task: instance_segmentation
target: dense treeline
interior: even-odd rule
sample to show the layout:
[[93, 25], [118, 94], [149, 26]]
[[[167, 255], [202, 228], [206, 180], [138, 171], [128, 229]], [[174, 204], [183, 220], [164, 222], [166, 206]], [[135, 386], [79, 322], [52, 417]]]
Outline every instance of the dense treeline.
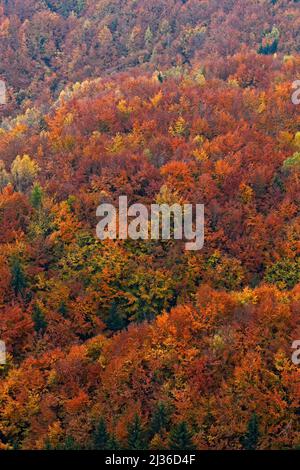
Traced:
[[[299, 1], [214, 1], [178, 0], [166, 1], [14, 0], [0, 2], [0, 74], [8, 84], [9, 101], [2, 111], [0, 141], [0, 339], [5, 341], [8, 354], [6, 365], [0, 365], [0, 449], [290, 449], [300, 447], [300, 369], [291, 361], [291, 342], [300, 338], [300, 107], [291, 103], [292, 82], [300, 77], [299, 40]], [[205, 205], [205, 243], [202, 251], [184, 251], [184, 241], [99, 241], [96, 236], [96, 209], [101, 201], [118, 205], [118, 196], [127, 194], [129, 203], [188, 203]]]
[[0, 13], [0, 75], [9, 84], [10, 104], [5, 110], [6, 114], [20, 108], [24, 110], [33, 103], [46, 103], [58, 94], [68, 83], [130, 68], [163, 69], [173, 66], [187, 66], [209, 55], [215, 58], [235, 55], [243, 46], [263, 54], [283, 53], [288, 55], [300, 52], [299, 33], [300, 25], [299, 2], [295, 0], [209, 0], [96, 0], [10, 0], [1, 2]]
[[149, 447], [153, 449], [180, 448], [180, 438], [185, 442], [183, 448], [220, 449], [265, 448], [291, 448], [299, 445], [299, 373], [290, 361], [289, 340], [297, 327], [299, 335], [299, 288], [283, 293], [274, 287], [265, 287], [233, 293], [218, 292], [207, 286], [201, 286], [195, 297], [195, 305], [179, 306], [160, 316], [151, 324], [132, 325], [129, 330], [110, 338], [100, 335], [81, 344], [64, 349], [58, 348], [26, 358], [18, 369], [9, 363], [6, 379], [1, 384], [1, 429], [4, 448], [12, 446], [24, 448], [127, 448], [134, 449]]
[[[176, 448], [182, 438], [187, 447], [208, 448], [291, 448], [299, 444], [299, 372], [290, 360], [292, 340], [299, 337], [300, 274], [299, 247], [299, 156], [300, 146], [298, 109], [291, 103], [291, 82], [300, 67], [296, 57], [282, 60], [246, 52], [220, 63], [207, 75], [200, 65], [186, 73], [172, 72], [151, 75], [125, 74], [114, 78], [86, 81], [65, 90], [47, 116], [36, 108], [6, 122], [0, 136], [1, 163], [0, 178], [1, 251], [0, 334], [11, 354], [8, 364], [2, 367], [0, 427], [3, 448], [161, 447]], [[188, 253], [180, 242], [98, 241], [95, 235], [97, 205], [103, 200], [115, 203], [121, 194], [128, 195], [129, 203], [176, 202], [205, 203], [206, 235], [204, 250]]]

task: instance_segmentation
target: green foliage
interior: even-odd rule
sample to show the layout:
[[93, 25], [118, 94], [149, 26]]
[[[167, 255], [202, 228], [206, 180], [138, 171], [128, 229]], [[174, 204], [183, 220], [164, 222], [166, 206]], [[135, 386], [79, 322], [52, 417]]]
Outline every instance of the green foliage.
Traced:
[[288, 288], [290, 289], [294, 287], [300, 280], [300, 256], [295, 259], [284, 259], [277, 262], [268, 267], [265, 274], [265, 281], [272, 284], [276, 284], [280, 288], [284, 289]]
[[8, 172], [6, 171], [4, 162], [1, 159], [0, 162], [0, 191], [8, 185], [9, 181], [10, 181]]
[[108, 442], [107, 446], [107, 450], [120, 450], [121, 448], [120, 444], [116, 438], [114, 434], [111, 434], [111, 435]]
[[148, 26], [146, 30], [144, 38], [145, 42], [145, 45], [147, 49], [150, 49], [152, 45], [153, 37], [153, 35], [150, 26]]
[[274, 26], [273, 26], [272, 30], [264, 35], [262, 43], [259, 48], [258, 52], [261, 54], [267, 55], [276, 53], [278, 46], [280, 34], [278, 29]]
[[80, 446], [71, 435], [67, 435], [65, 439], [64, 443], [59, 446], [58, 450], [81, 450], [81, 448]]
[[127, 448], [130, 450], [141, 450], [145, 449], [145, 444], [144, 440], [143, 431], [140, 418], [136, 413], [133, 420], [133, 421], [129, 423], [127, 429], [128, 433], [127, 442]]
[[93, 448], [97, 450], [104, 450], [108, 449], [109, 446], [110, 436], [106, 428], [105, 420], [101, 417], [95, 430], [93, 434]]
[[294, 168], [299, 168], [300, 170], [300, 152], [296, 152], [292, 156], [285, 160], [283, 164], [283, 168], [287, 170]]
[[242, 440], [244, 449], [247, 450], [256, 450], [259, 440], [260, 436], [259, 427], [259, 422], [256, 413], [253, 413], [248, 423], [247, 427], [247, 431], [243, 439]]
[[121, 311], [121, 306], [115, 301], [114, 300], [109, 310], [109, 313], [106, 322], [107, 327], [112, 331], [117, 331], [123, 329], [126, 323]]
[[80, 15], [83, 11], [85, 7], [85, 0], [62, 0], [64, 1], [58, 0], [44, 0], [46, 4], [50, 10], [58, 13], [65, 17], [68, 17], [73, 11], [76, 15]]
[[157, 75], [157, 78], [160, 83], [163, 83], [164, 79], [164, 78], [163, 74], [160, 70]]
[[63, 300], [60, 304], [59, 309], [58, 307], [58, 312], [65, 318], [67, 316], [68, 310], [66, 303]]
[[39, 333], [43, 334], [45, 331], [47, 327], [47, 322], [45, 318], [44, 314], [41, 309], [38, 305], [35, 305], [33, 309], [32, 320], [33, 318], [34, 324], [34, 328], [37, 333]]
[[155, 408], [154, 411], [150, 424], [149, 429], [149, 434], [151, 439], [155, 434], [161, 433], [159, 432], [166, 430], [168, 427], [170, 419], [169, 418], [169, 414], [166, 406], [161, 402], [159, 402]]
[[193, 442], [193, 435], [187, 426], [186, 422], [183, 421], [178, 424], [174, 426], [170, 433], [169, 446], [171, 450], [182, 450], [186, 451], [195, 449]]
[[43, 196], [43, 192], [41, 186], [37, 183], [36, 183], [33, 188], [30, 196], [30, 200], [31, 204], [36, 210], [40, 208], [41, 208], [42, 204]]
[[45, 442], [44, 449], [45, 450], [49, 451], [50, 450], [60, 450], [58, 451], [65, 450], [81, 450], [81, 447], [75, 440], [72, 435], [67, 435], [64, 441], [59, 443], [55, 445], [52, 445], [48, 437]]
[[173, 281], [169, 278], [167, 273], [157, 270], [155, 274], [144, 269], [132, 273], [132, 276], [127, 280], [126, 289], [132, 299], [130, 303], [126, 308], [127, 315], [130, 320], [139, 322], [153, 319], [156, 315], [169, 307], [174, 297]]
[[24, 294], [23, 293], [23, 292], [27, 285], [25, 273], [23, 267], [19, 258], [15, 257], [14, 257], [11, 264], [11, 285], [13, 289], [16, 296]]

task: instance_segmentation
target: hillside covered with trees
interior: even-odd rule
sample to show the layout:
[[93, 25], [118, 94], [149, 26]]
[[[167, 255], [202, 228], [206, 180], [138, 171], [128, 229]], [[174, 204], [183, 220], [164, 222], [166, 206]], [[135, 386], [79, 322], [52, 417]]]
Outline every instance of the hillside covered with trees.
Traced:
[[[7, 345], [8, 361], [0, 367], [0, 449], [295, 449], [300, 447], [300, 368], [291, 361], [291, 345], [300, 335], [300, 107], [291, 103], [292, 83], [300, 78], [299, 3], [295, 1], [100, 0], [50, 1], [17, 0], [1, 2], [0, 27], [0, 74], [8, 86], [8, 104], [1, 107], [0, 150], [0, 337]], [[205, 205], [205, 245], [201, 251], [184, 251], [184, 241], [100, 240], [96, 236], [96, 208], [102, 200], [117, 205], [119, 195], [127, 195], [130, 203], [201, 203]]]
[[266, 55], [277, 53], [288, 55], [300, 52], [299, 30], [300, 26], [299, 4], [298, 0], [109, 0], [2, 0], [0, 8], [0, 77], [6, 80], [10, 94], [10, 103], [3, 112], [7, 114], [20, 109], [24, 111], [33, 104], [49, 103], [70, 83], [100, 76], [104, 73], [113, 73], [134, 68], [146, 71], [181, 66], [187, 67], [209, 57], [214, 61], [234, 55], [242, 49], [249, 49]]

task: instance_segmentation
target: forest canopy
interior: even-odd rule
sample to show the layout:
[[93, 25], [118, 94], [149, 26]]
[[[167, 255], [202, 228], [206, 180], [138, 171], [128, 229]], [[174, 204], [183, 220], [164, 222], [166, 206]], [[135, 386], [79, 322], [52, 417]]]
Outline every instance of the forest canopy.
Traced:
[[[297, 1], [98, 0], [13, 0], [0, 3], [0, 76], [7, 83], [8, 101], [1, 109], [0, 153], [0, 339], [6, 342], [7, 362], [0, 366], [0, 450], [23, 449], [187, 449], [299, 449], [300, 369], [291, 359], [291, 345], [300, 335], [300, 107], [292, 103], [293, 82], [300, 77], [299, 35], [300, 15]], [[131, 203], [205, 204], [205, 244], [201, 251], [187, 251], [179, 240], [99, 240], [96, 236], [96, 207], [103, 201], [117, 205], [118, 197], [125, 194]]]

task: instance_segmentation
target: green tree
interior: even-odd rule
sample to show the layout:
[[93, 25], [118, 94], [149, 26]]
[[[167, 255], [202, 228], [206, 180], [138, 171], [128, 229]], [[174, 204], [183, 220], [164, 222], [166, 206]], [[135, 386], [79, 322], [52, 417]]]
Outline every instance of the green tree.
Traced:
[[242, 441], [243, 441], [243, 446], [245, 450], [256, 450], [260, 436], [259, 427], [259, 422], [256, 413], [253, 413], [251, 416], [247, 426], [247, 431]]
[[300, 257], [297, 257], [295, 260], [291, 259], [283, 259], [278, 261], [267, 268], [265, 275], [265, 281], [276, 285], [282, 289], [289, 289], [293, 288], [296, 284], [300, 282]]
[[108, 449], [108, 445], [110, 440], [110, 436], [108, 432], [107, 431], [105, 422], [104, 418], [101, 417], [95, 430], [93, 436], [93, 448], [97, 450], [104, 450]]
[[159, 71], [157, 77], [159, 82], [162, 83], [164, 82], [164, 77], [161, 71]]
[[259, 48], [258, 52], [261, 54], [266, 54], [264, 55], [272, 54], [276, 53], [278, 46], [280, 35], [280, 33], [278, 29], [274, 26], [273, 26], [272, 30], [264, 35], [263, 40], [262, 38], [262, 43]]
[[67, 17], [73, 12], [77, 15], [81, 14], [85, 7], [85, 0], [63, 0], [65, 1], [57, 0], [45, 0], [46, 3], [49, 9], [60, 14], [66, 18]]
[[155, 434], [159, 433], [167, 428], [169, 423], [169, 416], [168, 411], [164, 403], [160, 402], [159, 402], [155, 408], [150, 424], [149, 429], [150, 438], [152, 438]]
[[5, 165], [3, 161], [1, 159], [0, 162], [0, 191], [8, 185], [9, 181], [9, 176], [5, 168]]
[[123, 318], [119, 307], [118, 302], [114, 301], [111, 306], [109, 312], [106, 322], [107, 327], [112, 331], [118, 331], [124, 328], [125, 324], [124, 318]]
[[186, 423], [183, 421], [178, 424], [174, 426], [170, 433], [169, 446], [171, 450], [183, 450], [185, 451], [190, 450], [194, 450], [195, 448], [192, 440], [193, 436]]
[[30, 200], [31, 204], [36, 210], [41, 208], [42, 205], [43, 193], [41, 186], [37, 183], [36, 183], [33, 188], [30, 196]]
[[18, 295], [22, 295], [23, 292], [27, 285], [25, 273], [19, 258], [15, 257], [17, 258], [13, 258], [11, 268], [11, 285], [13, 289], [16, 296]]
[[45, 319], [44, 313], [42, 312], [41, 308], [37, 305], [35, 305], [33, 311], [32, 318], [34, 322], [34, 328], [37, 333], [44, 333], [47, 327], [47, 322]]
[[295, 152], [292, 156], [286, 159], [283, 163], [283, 167], [285, 170], [289, 170], [293, 168], [300, 168], [300, 152]]
[[60, 305], [58, 309], [58, 313], [59, 313], [64, 317], [66, 317], [68, 312], [68, 309], [66, 304], [65, 301], [61, 301]]
[[112, 434], [110, 437], [109, 442], [108, 440], [107, 450], [120, 450], [120, 445], [115, 436], [115, 434]]
[[65, 439], [64, 443], [59, 446], [59, 450], [80, 450], [80, 446], [79, 445], [72, 436], [68, 435], [67, 435]]
[[128, 428], [126, 429], [128, 430], [127, 445], [128, 449], [133, 450], [143, 450], [145, 447], [145, 445], [143, 437], [143, 431], [140, 418], [136, 413], [133, 420], [133, 421], [128, 424]]
[[150, 26], [148, 26], [145, 32], [144, 39], [145, 41], [145, 45], [148, 50], [151, 49], [153, 39], [153, 35]]

